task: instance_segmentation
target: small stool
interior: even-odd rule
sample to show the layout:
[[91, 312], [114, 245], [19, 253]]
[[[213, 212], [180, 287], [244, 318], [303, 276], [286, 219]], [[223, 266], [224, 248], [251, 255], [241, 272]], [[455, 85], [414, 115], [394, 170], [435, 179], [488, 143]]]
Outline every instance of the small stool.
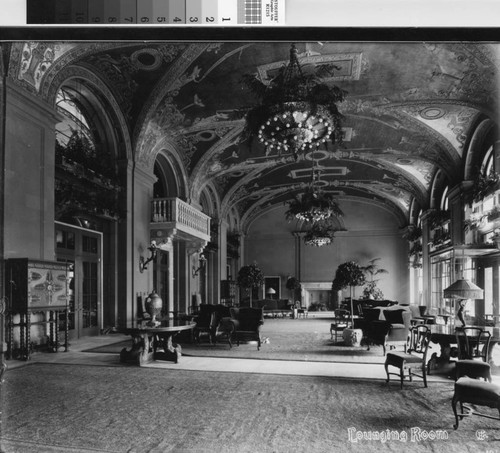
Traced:
[[[466, 416], [476, 415], [497, 420], [500, 420], [500, 386], [492, 383], [466, 377], [460, 377], [455, 383], [455, 388], [452, 400], [452, 406], [456, 422], [453, 429], [458, 429], [459, 420]], [[499, 417], [495, 417], [490, 415], [477, 412], [468, 406], [464, 406], [464, 403], [486, 406], [499, 410]], [[458, 416], [456, 406], [457, 402], [460, 402], [461, 414]], [[468, 409], [468, 413], [464, 415], [464, 407]]]

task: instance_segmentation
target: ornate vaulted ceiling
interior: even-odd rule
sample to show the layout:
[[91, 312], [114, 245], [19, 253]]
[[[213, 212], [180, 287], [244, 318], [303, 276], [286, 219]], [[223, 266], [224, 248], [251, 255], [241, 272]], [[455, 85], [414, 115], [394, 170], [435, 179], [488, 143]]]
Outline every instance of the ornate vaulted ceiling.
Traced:
[[246, 110], [255, 104], [256, 99], [242, 84], [242, 75], [256, 73], [264, 84], [288, 61], [290, 42], [131, 42], [19, 43], [11, 51], [18, 64], [10, 67], [13, 78], [41, 96], [50, 97], [61, 68], [76, 67], [91, 71], [114, 95], [123, 114], [136, 160], [150, 170], [160, 149], [175, 149], [183, 162], [189, 182], [188, 198], [197, 201], [202, 189], [208, 184], [216, 188], [221, 202], [222, 215], [235, 207], [244, 220], [267, 208], [284, 202], [304, 190], [311, 180], [312, 159], [321, 166], [321, 183], [323, 190], [337, 194], [339, 201], [361, 197], [383, 205], [395, 212], [404, 224], [413, 200], [423, 207], [428, 206], [431, 181], [440, 168], [452, 184], [463, 174], [462, 158], [472, 131], [482, 118], [497, 120], [498, 78], [498, 50], [495, 44], [482, 43], [434, 42], [296, 42], [303, 72], [315, 73], [325, 84], [334, 84], [348, 92], [346, 100], [338, 106], [344, 117], [344, 144], [342, 149], [335, 145], [301, 156], [297, 161], [290, 155], [268, 153], [257, 141], [239, 143]]

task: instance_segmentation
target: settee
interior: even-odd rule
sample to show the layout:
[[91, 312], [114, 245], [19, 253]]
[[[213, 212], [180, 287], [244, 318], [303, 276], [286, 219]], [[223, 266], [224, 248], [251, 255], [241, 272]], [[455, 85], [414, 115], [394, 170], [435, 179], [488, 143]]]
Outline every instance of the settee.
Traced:
[[367, 346], [369, 351], [371, 345], [382, 345], [384, 356], [388, 347], [393, 348], [399, 345], [404, 346], [406, 343], [411, 323], [412, 314], [408, 306], [393, 305], [386, 307], [382, 307], [366, 308], [363, 312], [363, 318], [358, 320], [354, 325], [363, 330], [363, 338], [362, 342]]
[[262, 299], [254, 302], [253, 306], [256, 308], [263, 308], [263, 316], [276, 317], [283, 317], [292, 314], [291, 303], [288, 299]]

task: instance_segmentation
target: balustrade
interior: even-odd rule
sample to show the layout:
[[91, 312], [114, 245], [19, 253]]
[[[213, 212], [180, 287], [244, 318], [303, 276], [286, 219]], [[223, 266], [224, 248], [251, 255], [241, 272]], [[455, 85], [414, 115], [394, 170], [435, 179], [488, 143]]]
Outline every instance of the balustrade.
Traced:
[[151, 223], [175, 223], [179, 226], [183, 226], [196, 231], [204, 235], [210, 235], [210, 217], [206, 215], [194, 207], [183, 201], [178, 198], [160, 198], [152, 200], [152, 214]]

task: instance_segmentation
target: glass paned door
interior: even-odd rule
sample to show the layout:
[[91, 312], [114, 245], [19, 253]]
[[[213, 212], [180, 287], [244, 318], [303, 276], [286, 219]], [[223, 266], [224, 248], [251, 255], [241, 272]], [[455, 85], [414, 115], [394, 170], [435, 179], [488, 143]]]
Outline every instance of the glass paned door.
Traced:
[[101, 234], [67, 225], [56, 223], [56, 248], [58, 261], [65, 261], [72, 265], [73, 277], [70, 283], [68, 324], [69, 340], [85, 336], [98, 335], [100, 326], [100, 306], [102, 297], [100, 264], [101, 260]]
[[82, 266], [83, 271], [82, 276], [82, 300], [81, 313], [82, 319], [81, 321], [83, 329], [90, 329], [98, 327], [98, 267], [98, 263], [95, 262], [83, 261]]

